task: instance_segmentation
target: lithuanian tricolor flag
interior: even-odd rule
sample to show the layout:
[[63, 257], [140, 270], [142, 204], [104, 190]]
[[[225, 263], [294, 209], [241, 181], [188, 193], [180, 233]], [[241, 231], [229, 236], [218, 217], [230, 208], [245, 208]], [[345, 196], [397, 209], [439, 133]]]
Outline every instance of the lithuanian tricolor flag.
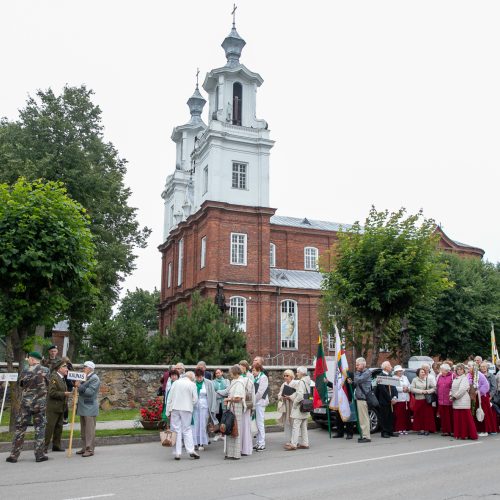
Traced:
[[327, 367], [322, 344], [322, 337], [320, 333], [318, 340], [318, 348], [314, 373], [313, 375], [315, 386], [313, 393], [313, 404], [314, 408], [319, 408], [328, 403], [329, 399], [328, 394], [327, 380], [326, 375]]

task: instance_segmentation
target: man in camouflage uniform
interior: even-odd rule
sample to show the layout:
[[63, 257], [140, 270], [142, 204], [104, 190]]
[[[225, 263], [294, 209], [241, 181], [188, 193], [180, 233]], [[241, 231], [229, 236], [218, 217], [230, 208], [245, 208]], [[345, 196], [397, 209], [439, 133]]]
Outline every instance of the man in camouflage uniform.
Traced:
[[48, 350], [48, 358], [44, 358], [41, 363], [43, 367], [47, 367], [50, 371], [51, 374], [55, 369], [56, 365], [58, 365], [61, 360], [62, 359], [58, 357], [58, 349], [56, 345], [51, 345]]
[[29, 367], [23, 369], [19, 381], [22, 391], [20, 408], [16, 420], [16, 429], [10, 456], [5, 461], [16, 464], [23, 446], [25, 433], [29, 422], [32, 416], [35, 432], [35, 454], [36, 462], [42, 462], [49, 459], [44, 453], [44, 440], [46, 420], [46, 402], [48, 387], [48, 378], [49, 370], [41, 365], [42, 356], [38, 352], [34, 351], [29, 353], [28, 358]]

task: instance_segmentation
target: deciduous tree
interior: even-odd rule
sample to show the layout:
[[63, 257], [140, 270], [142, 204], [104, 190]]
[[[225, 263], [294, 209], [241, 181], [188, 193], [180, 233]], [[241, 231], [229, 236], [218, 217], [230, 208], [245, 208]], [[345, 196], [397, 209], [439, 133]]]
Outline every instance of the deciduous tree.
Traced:
[[424, 219], [421, 212], [415, 215], [406, 216], [406, 209], [401, 209], [393, 214], [386, 211], [378, 212], [373, 206], [363, 226], [357, 221], [353, 226], [340, 230], [337, 234], [338, 240], [331, 251], [331, 260], [332, 270], [325, 273], [323, 284], [325, 295], [324, 299], [332, 310], [346, 308], [359, 318], [371, 324], [371, 358], [369, 362], [372, 366], [376, 365], [383, 337], [391, 322], [406, 315], [417, 304], [427, 297], [434, 296], [450, 285], [446, 275], [445, 265], [439, 260], [434, 220]]
[[[20, 175], [30, 180], [41, 179], [61, 181], [66, 185], [69, 195], [87, 209], [91, 223], [90, 227], [96, 248], [96, 262], [95, 284], [99, 289], [99, 300], [110, 306], [117, 300], [121, 281], [134, 270], [135, 248], [144, 247], [150, 231], [146, 228], [140, 228], [135, 208], [129, 206], [130, 189], [125, 186], [126, 160], [120, 157], [113, 144], [104, 140], [101, 109], [92, 102], [93, 92], [84, 86], [72, 87], [66, 86], [58, 96], [51, 89], [37, 92], [35, 97], [30, 97], [16, 122], [4, 120], [0, 123], [0, 182], [14, 183]], [[70, 354], [79, 341], [79, 337], [83, 332], [83, 323], [89, 322], [95, 304], [85, 295], [73, 297], [69, 313], [71, 337]]]
[[21, 178], [12, 186], [0, 184], [0, 320], [3, 333], [7, 335], [14, 359], [19, 362], [19, 371], [22, 366], [24, 350], [30, 329], [39, 324], [54, 324], [56, 319], [69, 310], [71, 299], [74, 295], [85, 295], [92, 297], [95, 291], [90, 279], [95, 268], [94, 247], [87, 217], [83, 208], [68, 196], [61, 183], [35, 181], [31, 183]]
[[490, 338], [491, 324], [495, 323], [496, 331], [500, 331], [500, 264], [496, 265], [473, 258], [465, 258], [450, 254], [443, 254], [441, 258], [447, 264], [449, 271], [449, 279], [454, 282], [454, 287], [445, 290], [434, 299], [417, 305], [409, 315], [409, 326], [415, 348], [417, 338], [421, 335], [424, 342], [424, 349], [427, 354], [462, 361], [469, 356], [478, 354], [488, 358], [490, 351]]

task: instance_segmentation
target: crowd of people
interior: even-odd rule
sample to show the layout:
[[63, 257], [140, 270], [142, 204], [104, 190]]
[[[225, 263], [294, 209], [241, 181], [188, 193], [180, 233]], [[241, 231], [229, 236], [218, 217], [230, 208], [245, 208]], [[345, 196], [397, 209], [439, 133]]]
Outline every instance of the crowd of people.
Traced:
[[[229, 460], [238, 460], [255, 452], [263, 452], [266, 448], [265, 412], [269, 402], [269, 380], [263, 368], [263, 359], [257, 356], [250, 365], [245, 359], [230, 368], [226, 379], [221, 368], [213, 373], [207, 370], [204, 361], [199, 361], [194, 371], [186, 371], [183, 363], [177, 363], [163, 375], [161, 383], [164, 388], [164, 408], [163, 415], [171, 430], [177, 434], [173, 454], [175, 460], [181, 460], [183, 447], [191, 458], [200, 459], [200, 453], [211, 443], [224, 439], [224, 459]], [[298, 367], [296, 376], [290, 369], [285, 374], [285, 379], [278, 396], [278, 410], [287, 431], [285, 450], [292, 450], [308, 448], [307, 420], [310, 413], [301, 411], [300, 404], [304, 398], [309, 398], [311, 393], [310, 381], [305, 367]], [[221, 434], [220, 424], [227, 409], [234, 415], [237, 432], [226, 435]], [[286, 385], [290, 391], [283, 391]]]
[[59, 358], [57, 346], [51, 345], [48, 351], [48, 357], [44, 359], [38, 351], [31, 351], [27, 357], [27, 364], [23, 369], [19, 378], [19, 384], [21, 391], [20, 405], [17, 413], [15, 429], [10, 455], [6, 458], [7, 462], [16, 463], [22, 450], [26, 431], [31, 423], [34, 427], [34, 452], [36, 462], [44, 462], [48, 460], [47, 452], [52, 441], [52, 452], [64, 452], [61, 442], [63, 426], [67, 422], [68, 414], [68, 401], [75, 387], [78, 392], [78, 400], [76, 413], [80, 418], [80, 429], [83, 446], [77, 453], [83, 457], [94, 456], [96, 420], [99, 411], [98, 398], [100, 383], [99, 378], [95, 372], [95, 364], [91, 361], [85, 361], [83, 368], [86, 381], [72, 381], [67, 379], [68, 371], [73, 368], [68, 358]]
[[[476, 439], [490, 435], [496, 435], [499, 429], [498, 418], [500, 411], [500, 363], [495, 366], [476, 355], [475, 360], [454, 364], [449, 360], [442, 363], [424, 364], [418, 369], [411, 383], [400, 365], [395, 366], [393, 371], [390, 361], [385, 361], [381, 366], [384, 381], [373, 386], [372, 372], [368, 369], [364, 358], [357, 358], [354, 380], [347, 379], [356, 389], [355, 394], [360, 432], [359, 443], [367, 443], [371, 441], [368, 409], [377, 407], [382, 438], [388, 438], [406, 435], [412, 430], [423, 436], [438, 432], [443, 436], [452, 436], [456, 439]], [[387, 379], [390, 375], [394, 379], [394, 383]]]
[[[478, 356], [468, 362], [454, 364], [449, 360], [431, 365], [423, 364], [412, 377], [407, 376], [403, 367], [398, 365], [393, 368], [388, 360], [381, 364], [380, 380], [376, 378], [363, 357], [356, 359], [355, 374], [349, 373], [346, 383], [350, 384], [349, 399], [356, 409], [354, 417], [345, 422], [340, 417], [336, 419], [336, 434], [332, 437], [352, 439], [357, 428], [359, 432], [358, 443], [371, 442], [370, 409], [376, 408], [382, 438], [405, 436], [411, 431], [423, 436], [438, 432], [443, 436], [452, 436], [457, 439], [470, 439], [497, 434], [500, 409], [500, 363], [496, 368]], [[222, 440], [225, 460], [238, 460], [266, 449], [265, 411], [269, 403], [270, 384], [261, 357], [255, 357], [250, 365], [245, 359], [229, 368], [226, 376], [221, 368], [211, 372], [201, 360], [192, 372], [180, 361], [164, 373], [158, 395], [164, 396], [162, 418], [177, 438], [172, 450], [174, 460], [180, 460], [184, 448], [191, 459], [198, 459], [207, 446]], [[68, 402], [73, 390], [78, 393], [77, 414], [80, 418], [82, 448], [76, 453], [84, 457], [94, 456], [96, 420], [99, 411], [98, 398], [100, 383], [93, 361], [86, 361], [83, 366], [85, 381], [70, 381], [67, 377], [71, 364], [67, 358], [59, 359], [56, 346], [51, 346], [47, 360], [35, 351], [29, 353], [27, 363], [19, 379], [21, 397], [12, 449], [7, 462], [16, 463], [22, 449], [27, 426], [32, 423], [35, 431], [35, 462], [46, 462], [50, 443], [54, 452], [65, 451], [61, 444], [62, 429], [68, 418]], [[284, 432], [284, 450], [291, 451], [309, 448], [308, 430], [309, 408], [303, 403], [312, 397], [313, 387], [307, 368], [301, 365], [295, 372], [289, 368], [283, 372], [283, 381], [277, 395], [277, 409]], [[228, 411], [232, 414], [236, 432], [226, 433], [221, 425]]]

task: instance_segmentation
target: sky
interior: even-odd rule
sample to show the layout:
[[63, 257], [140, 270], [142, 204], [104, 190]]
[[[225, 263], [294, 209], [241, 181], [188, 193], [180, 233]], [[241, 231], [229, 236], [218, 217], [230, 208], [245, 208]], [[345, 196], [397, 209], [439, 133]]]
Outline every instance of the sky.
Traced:
[[[236, 18], [237, 31], [247, 42], [240, 61], [265, 79], [257, 94], [257, 117], [267, 121], [275, 144], [270, 158], [270, 204], [282, 215], [347, 223], [364, 220], [372, 204], [379, 210], [406, 207], [411, 214], [423, 208], [425, 216], [437, 220], [450, 238], [485, 249], [487, 261], [500, 262], [498, 190], [500, 186], [500, 5], [499, 1], [425, 0], [289, 1], [239, 0]], [[50, 87], [58, 94], [64, 85], [85, 85], [95, 91], [94, 101], [102, 110], [105, 139], [112, 142], [128, 163], [126, 182], [133, 192], [129, 203], [138, 209], [138, 220], [153, 230], [147, 249], [137, 251], [136, 272], [125, 280], [124, 289], [160, 287], [160, 254], [157, 249], [163, 237], [163, 202], [161, 195], [167, 176], [175, 169], [175, 147], [170, 138], [173, 127], [188, 122], [189, 112], [186, 102], [194, 90], [196, 68], [200, 68], [200, 83], [207, 72], [226, 63], [221, 43], [231, 29], [232, 0], [135, 1], [115, 0], [19, 0], [0, 3], [0, 44], [1, 48], [0, 115], [15, 120], [29, 95]], [[203, 117], [207, 124], [207, 105]]]

